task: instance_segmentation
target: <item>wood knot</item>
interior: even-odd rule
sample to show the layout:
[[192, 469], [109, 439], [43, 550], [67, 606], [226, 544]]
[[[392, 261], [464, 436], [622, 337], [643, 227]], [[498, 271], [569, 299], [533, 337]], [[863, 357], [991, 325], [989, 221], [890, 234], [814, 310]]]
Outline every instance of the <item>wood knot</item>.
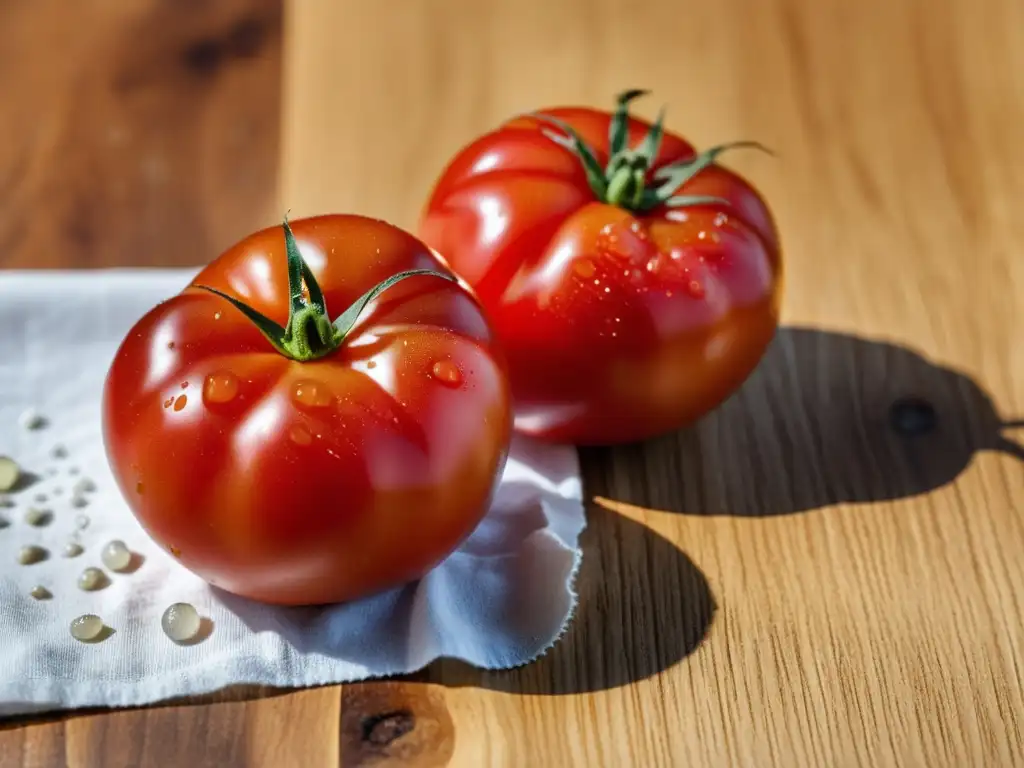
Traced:
[[934, 406], [927, 400], [917, 397], [906, 397], [895, 401], [890, 407], [890, 425], [893, 430], [902, 435], [911, 437], [926, 434], [935, 429], [938, 419]]
[[388, 746], [398, 739], [412, 731], [415, 727], [416, 722], [415, 715], [410, 711], [404, 709], [365, 717], [362, 721], [362, 740], [376, 746]]
[[269, 35], [266, 21], [252, 17], [240, 20], [222, 35], [196, 40], [186, 46], [182, 53], [182, 61], [188, 69], [200, 75], [208, 75], [214, 73], [225, 62], [232, 59], [247, 59], [258, 55]]

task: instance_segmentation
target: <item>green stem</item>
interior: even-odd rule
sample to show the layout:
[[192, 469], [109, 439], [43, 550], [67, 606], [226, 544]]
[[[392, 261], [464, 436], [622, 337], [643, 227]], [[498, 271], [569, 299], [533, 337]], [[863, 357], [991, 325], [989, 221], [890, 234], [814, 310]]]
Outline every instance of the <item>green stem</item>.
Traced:
[[[323, 293], [308, 265], [301, 255], [287, 220], [283, 225], [286, 248], [289, 282], [289, 316], [285, 326], [280, 325], [240, 300], [212, 287], [199, 285], [195, 287], [212, 293], [226, 300], [254, 324], [280, 354], [297, 362], [308, 362], [322, 358], [333, 353], [341, 346], [363, 311], [376, 297], [400, 281], [419, 275], [433, 275], [456, 283], [454, 276], [434, 270], [420, 269], [401, 272], [382, 281], [361, 296], [332, 323], [329, 317]], [[304, 297], [307, 290], [310, 300]]]
[[642, 214], [664, 205], [675, 207], [698, 205], [729, 205], [727, 200], [699, 195], [687, 195], [683, 189], [694, 177], [713, 164], [722, 151], [739, 147], [765, 148], [755, 142], [735, 142], [714, 147], [686, 160], [654, 168], [664, 133], [663, 127], [665, 112], [662, 108], [643, 140], [634, 147], [628, 147], [629, 103], [648, 92], [636, 89], [623, 92], [617, 98], [617, 105], [609, 124], [609, 156], [603, 170], [597, 161], [598, 152], [586, 143], [570, 124], [547, 115], [533, 114], [535, 118], [558, 129], [560, 133], [545, 127], [543, 131], [548, 138], [571, 152], [578, 158], [586, 172], [588, 182], [598, 200]]
[[626, 196], [627, 191], [634, 180], [634, 175], [633, 170], [626, 164], [619, 167], [612, 175], [608, 183], [605, 201], [614, 205], [621, 205]]
[[323, 357], [336, 350], [340, 343], [335, 337], [334, 330], [327, 316], [311, 305], [306, 305], [293, 315], [286, 332], [286, 336], [281, 346], [290, 358], [299, 362], [305, 362]]

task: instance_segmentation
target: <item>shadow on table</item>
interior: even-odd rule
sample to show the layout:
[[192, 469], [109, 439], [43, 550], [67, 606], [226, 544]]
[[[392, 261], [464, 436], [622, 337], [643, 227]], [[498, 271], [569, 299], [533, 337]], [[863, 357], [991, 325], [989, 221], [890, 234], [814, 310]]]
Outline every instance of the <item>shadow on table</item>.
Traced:
[[[579, 605], [567, 632], [548, 653], [529, 665], [508, 671], [482, 671], [456, 660], [444, 660], [431, 665], [418, 679], [454, 686], [473, 686], [518, 693], [558, 695], [609, 689], [646, 679], [668, 669], [696, 650], [708, 633], [716, 607], [708, 582], [696, 565], [674, 544], [639, 523], [592, 503], [588, 510], [588, 527], [582, 537], [584, 556], [577, 582]], [[598, 476], [589, 480], [590, 493], [605, 491]]]
[[1002, 422], [989, 396], [967, 375], [932, 362], [907, 347], [840, 333], [797, 327], [782, 328], [758, 369], [735, 395], [694, 427], [647, 442], [613, 448], [583, 449], [580, 456], [590, 475], [609, 477], [607, 499], [659, 510], [698, 515], [771, 516], [809, 511], [839, 503], [862, 503], [907, 498], [936, 489], [954, 480], [980, 450], [997, 450], [1024, 459], [1024, 449], [1001, 433], [1023, 422]]

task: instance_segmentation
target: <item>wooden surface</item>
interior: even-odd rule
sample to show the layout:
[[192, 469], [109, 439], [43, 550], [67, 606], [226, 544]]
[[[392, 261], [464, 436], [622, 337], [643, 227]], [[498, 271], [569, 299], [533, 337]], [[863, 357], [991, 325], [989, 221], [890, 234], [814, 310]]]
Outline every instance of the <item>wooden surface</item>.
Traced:
[[[578, 616], [568, 635], [542, 660], [513, 672], [485, 673], [445, 661], [408, 680], [333, 687], [273, 696], [264, 691], [232, 691], [213, 703], [79, 716], [0, 731], [0, 765], [508, 766], [999, 766], [1024, 765], [1022, 666], [1024, 662], [1024, 427], [1024, 267], [1020, 202], [1024, 197], [1024, 6], [1017, 1], [813, 0], [562, 3], [435, 0], [427, 3], [291, 0], [286, 12], [280, 208], [298, 215], [336, 209], [370, 213], [412, 227], [425, 191], [447, 156], [476, 133], [519, 111], [565, 101], [604, 105], [622, 87], [654, 88], [641, 110], [650, 115], [666, 101], [670, 126], [703, 146], [737, 138], [755, 138], [777, 149], [779, 160], [737, 153], [728, 160], [763, 189], [777, 213], [789, 266], [783, 329], [763, 365], [737, 396], [695, 428], [638, 446], [582, 454], [590, 503]], [[0, 215], [3, 264], [50, 258], [85, 264], [114, 257], [96, 246], [72, 259], [47, 253], [65, 243], [35, 219], [41, 200], [23, 191]], [[125, 228], [118, 263], [143, 263], [130, 249], [167, 248], [164, 205], [211, 222], [220, 206], [258, 218], [246, 205], [182, 187], [152, 207], [150, 225]], [[248, 93], [245, 111], [274, 101], [267, 91], [239, 84], [205, 103], [210, 113]], [[237, 167], [220, 178], [224, 194], [261, 197]], [[73, 188], [110, 184], [83, 158]], [[1, 77], [7, 94], [9, 36], [4, 22]], [[53, 159], [41, 149], [30, 167], [41, 173]], [[205, 141], [190, 117], [179, 130]], [[0, 14], [26, 12], [8, 1]]]
[[221, 250], [274, 217], [280, 121], [282, 8], [280, 0], [116, 0], [0, 0], [0, 241], [0, 267], [28, 267], [130, 265], [195, 265], [207, 262]]

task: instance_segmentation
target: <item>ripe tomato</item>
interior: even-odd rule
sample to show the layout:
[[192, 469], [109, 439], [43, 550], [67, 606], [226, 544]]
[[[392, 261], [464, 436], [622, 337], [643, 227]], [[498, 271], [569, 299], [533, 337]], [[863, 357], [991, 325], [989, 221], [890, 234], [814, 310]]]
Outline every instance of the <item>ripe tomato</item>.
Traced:
[[582, 444], [604, 444], [638, 440], [685, 425], [719, 404], [747, 378], [763, 355], [777, 327], [781, 272], [779, 240], [768, 206], [746, 180], [713, 162], [726, 145], [698, 153], [682, 138], [663, 132], [661, 117], [653, 124], [628, 116], [628, 104], [643, 91], [622, 93], [615, 113], [579, 108], [559, 108], [512, 120], [458, 151], [437, 181], [423, 215], [419, 234], [477, 291], [506, 350], [518, 429], [540, 438]]
[[[232, 593], [276, 604], [321, 604], [349, 600], [417, 579], [462, 543], [485, 514], [505, 462], [511, 428], [511, 406], [504, 363], [479, 305], [419, 240], [387, 223], [357, 216], [330, 215], [300, 221], [252, 234], [207, 266], [184, 291], [157, 306], [136, 323], [117, 351], [104, 386], [103, 423], [107, 455], [122, 493], [151, 537], [202, 578]], [[326, 310], [348, 309], [332, 324]]]

